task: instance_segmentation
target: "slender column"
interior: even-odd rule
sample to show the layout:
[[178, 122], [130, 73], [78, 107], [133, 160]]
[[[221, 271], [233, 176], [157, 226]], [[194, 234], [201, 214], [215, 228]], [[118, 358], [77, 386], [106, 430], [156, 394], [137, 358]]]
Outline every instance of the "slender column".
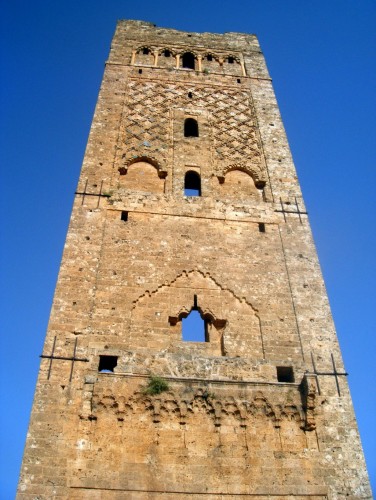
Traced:
[[241, 58], [240, 62], [242, 70], [242, 76], [246, 76], [245, 66], [244, 64], [244, 60], [242, 59]]
[[180, 54], [177, 54], [176, 57], [176, 68], [177, 70], [180, 66]]
[[134, 49], [132, 52], [131, 61], [131, 65], [134, 65], [135, 62], [136, 52]]
[[155, 50], [154, 53], [154, 66], [157, 67], [158, 65], [158, 50]]
[[202, 70], [202, 56], [200, 55], [197, 56], [198, 64], [198, 71], [201, 72]]

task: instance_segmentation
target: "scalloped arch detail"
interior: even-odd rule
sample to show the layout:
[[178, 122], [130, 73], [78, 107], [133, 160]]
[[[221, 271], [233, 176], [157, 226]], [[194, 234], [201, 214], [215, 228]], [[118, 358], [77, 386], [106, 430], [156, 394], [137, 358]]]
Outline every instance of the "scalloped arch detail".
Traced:
[[181, 56], [183, 56], [185, 54], [190, 54], [188, 53], [192, 54], [197, 60], [197, 58], [199, 55], [202, 55], [194, 50], [182, 50], [176, 53], [180, 55]]
[[151, 156], [139, 155], [141, 156], [137, 156], [127, 159], [129, 160], [126, 160], [123, 166], [119, 167], [118, 171], [121, 175], [125, 175], [130, 165], [140, 162], [145, 162], [155, 167], [158, 173], [159, 177], [163, 178], [167, 176], [167, 171], [161, 167], [160, 163], [159, 163], [155, 157]]
[[228, 54], [224, 56], [224, 60], [227, 62], [229, 58], [231, 58], [235, 61], [240, 64], [240, 60], [239, 56], [232, 54]]
[[176, 57], [176, 56], [179, 52], [178, 51], [167, 47], [163, 47], [163, 48], [158, 49], [158, 54], [159, 56], [163, 55], [164, 52], [167, 51], [169, 52], [171, 56]]
[[148, 51], [153, 52], [155, 49], [151, 46], [143, 45], [145, 46], [138, 47], [136, 50], [137, 55], [139, 53], [145, 49], [150, 50]]
[[246, 173], [251, 176], [255, 183], [257, 187], [262, 187], [265, 185], [266, 181], [264, 173], [260, 167], [254, 165], [252, 166], [237, 163], [233, 164], [224, 167], [217, 177], [223, 182], [225, 178], [226, 174], [227, 174], [231, 171], [237, 170], [242, 171]]
[[[188, 278], [192, 274], [196, 273], [200, 275], [204, 278], [208, 278], [212, 281], [216, 288], [220, 288], [222, 291], [230, 293], [236, 300], [249, 306], [258, 317], [258, 310], [244, 297], [240, 297], [234, 293], [234, 291], [228, 288], [222, 286], [216, 279], [211, 276], [209, 272], [205, 272], [197, 268], [188, 271], [184, 270], [180, 273], [171, 281], [166, 281], [153, 290], [147, 290], [137, 298], [137, 299], [133, 301], [133, 305], [132, 309], [134, 309], [141, 300], [146, 297], [150, 297], [155, 294], [159, 291], [166, 287], [171, 287], [175, 283], [182, 277]], [[213, 312], [208, 309], [203, 309], [203, 314], [207, 314], [216, 317]], [[179, 313], [190, 312], [187, 308], [183, 306], [177, 315], [177, 317]]]

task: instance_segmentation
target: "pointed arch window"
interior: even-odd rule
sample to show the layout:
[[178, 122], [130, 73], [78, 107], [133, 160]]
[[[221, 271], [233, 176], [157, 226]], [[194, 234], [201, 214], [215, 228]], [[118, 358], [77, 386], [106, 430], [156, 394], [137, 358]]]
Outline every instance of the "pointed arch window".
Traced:
[[195, 56], [191, 52], [187, 52], [183, 54], [182, 59], [182, 67], [188, 69], [195, 69]]
[[193, 118], [186, 118], [184, 122], [184, 136], [187, 137], [199, 137], [198, 121]]
[[208, 327], [208, 320], [202, 318], [200, 313], [197, 309], [193, 308], [186, 318], [182, 318], [182, 337], [183, 341], [204, 342], [209, 342]]
[[185, 173], [184, 188], [184, 195], [187, 196], [201, 196], [201, 181], [200, 176], [197, 172], [193, 171], [189, 171]]

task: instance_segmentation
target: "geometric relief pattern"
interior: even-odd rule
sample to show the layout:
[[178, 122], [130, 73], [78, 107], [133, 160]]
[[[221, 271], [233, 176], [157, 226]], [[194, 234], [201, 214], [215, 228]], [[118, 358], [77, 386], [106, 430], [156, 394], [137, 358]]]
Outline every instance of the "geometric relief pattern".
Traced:
[[169, 131], [170, 121], [169, 111], [174, 107], [182, 107], [186, 109], [194, 105], [195, 109], [202, 108], [210, 114], [213, 132], [214, 150], [218, 161], [235, 163], [239, 162], [260, 165], [261, 157], [259, 141], [256, 132], [255, 121], [250, 105], [248, 92], [228, 88], [224, 90], [206, 86], [195, 86], [194, 99], [187, 99], [189, 85], [177, 84], [168, 82], [148, 81], [143, 82], [130, 81], [127, 88], [128, 108], [128, 113], [122, 125], [122, 134], [120, 148], [126, 147], [125, 160], [143, 154], [164, 162], [170, 141]]
[[302, 405], [287, 398], [283, 403], [270, 402], [261, 391], [256, 391], [250, 399], [244, 400], [228, 396], [218, 397], [203, 389], [199, 389], [189, 396], [183, 397], [171, 391], [154, 396], [148, 396], [141, 392], [136, 392], [127, 397], [115, 393], [107, 387], [99, 391], [95, 390], [92, 399], [92, 413], [89, 418], [95, 420], [102, 417], [116, 417], [119, 422], [134, 418], [134, 414], [147, 414], [154, 423], [172, 419], [176, 420], [181, 424], [189, 423], [194, 421], [198, 413], [206, 414], [211, 419], [214, 426], [219, 426], [229, 422], [236, 423], [241, 427], [246, 427], [250, 425], [257, 419], [270, 419], [274, 427], [279, 428], [284, 421], [295, 422], [299, 428], [306, 430], [313, 430], [313, 426], [306, 428], [306, 415]]

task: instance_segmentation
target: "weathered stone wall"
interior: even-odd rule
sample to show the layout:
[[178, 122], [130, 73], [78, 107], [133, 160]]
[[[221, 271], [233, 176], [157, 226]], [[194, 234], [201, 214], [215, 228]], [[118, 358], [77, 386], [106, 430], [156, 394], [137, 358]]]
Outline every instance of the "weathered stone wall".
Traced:
[[[300, 189], [267, 69], [255, 36], [233, 33], [223, 35], [190, 33], [157, 28], [148, 22], [119, 21], [103, 80], [83, 164], [54, 299], [35, 396], [18, 493], [19, 498], [183, 499], [302, 498], [372, 498], [340, 352]], [[187, 342], [182, 340], [182, 321], [195, 308], [206, 322], [206, 342]], [[201, 196], [184, 195], [186, 174], [192, 172], [200, 179]], [[149, 376], [163, 377], [169, 385], [166, 391], [154, 395], [147, 392]], [[185, 119], [197, 120], [198, 133], [186, 133]]]

